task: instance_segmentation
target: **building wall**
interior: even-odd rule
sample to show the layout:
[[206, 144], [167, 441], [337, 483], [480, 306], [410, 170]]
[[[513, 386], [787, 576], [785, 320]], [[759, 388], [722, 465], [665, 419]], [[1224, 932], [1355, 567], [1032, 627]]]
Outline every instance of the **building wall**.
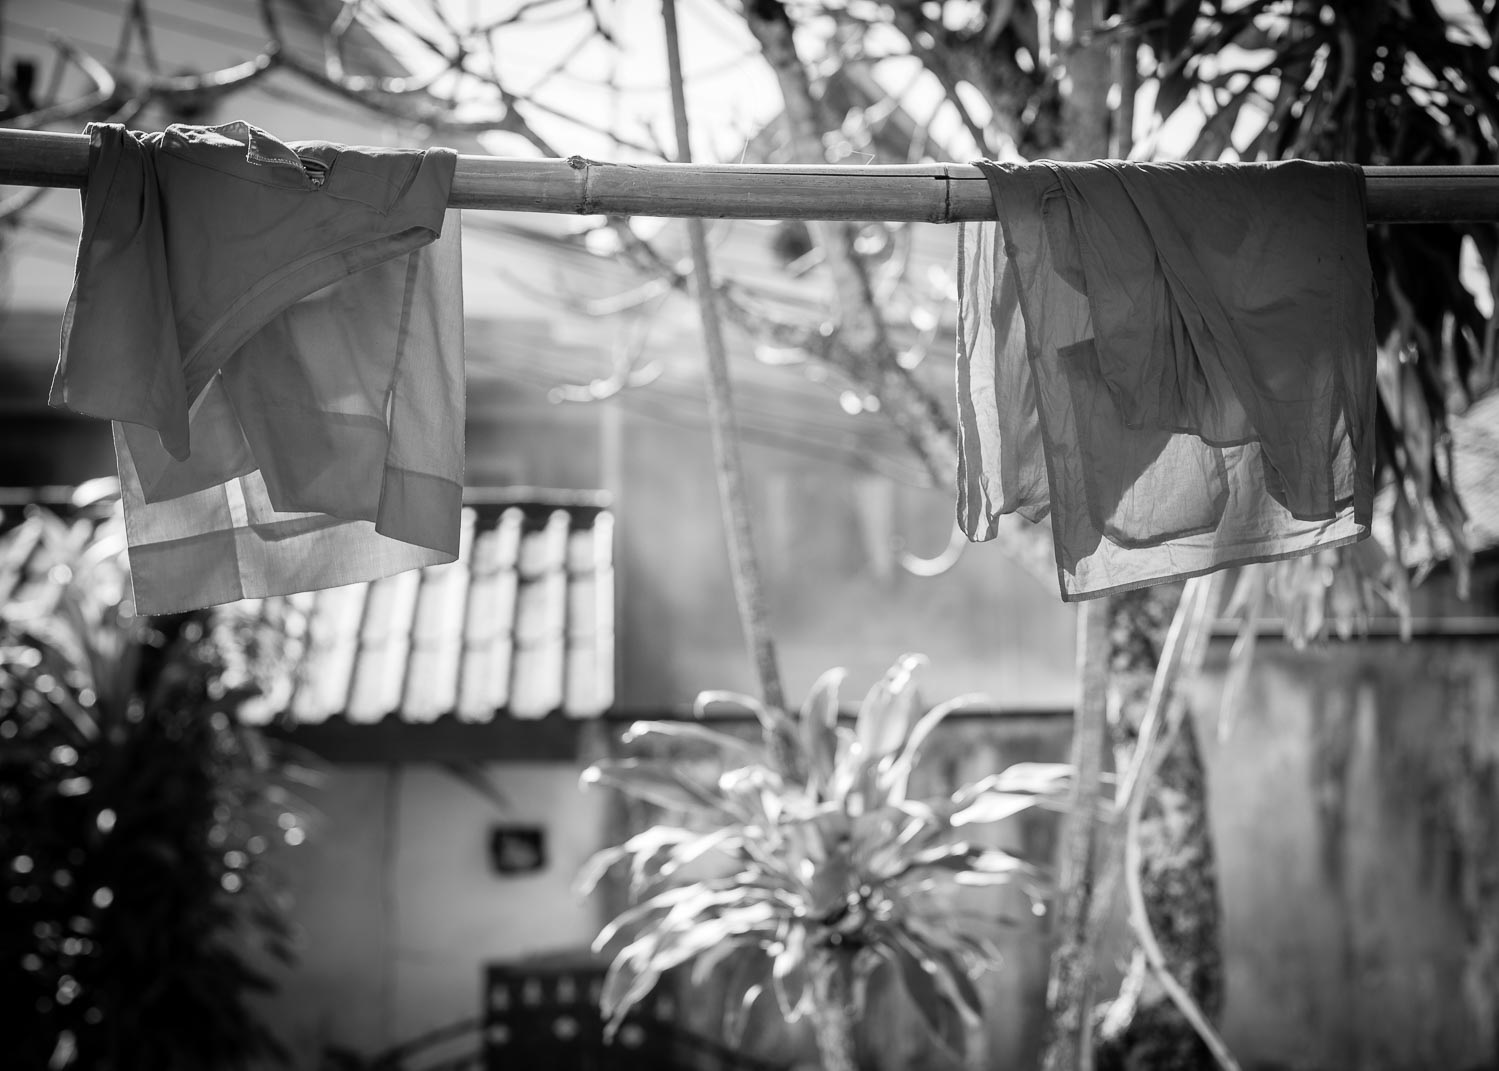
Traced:
[[1231, 735], [1220, 740], [1216, 715], [1227, 645], [1215, 645], [1208, 672], [1193, 695], [1210, 783], [1210, 812], [1219, 855], [1227, 997], [1225, 1032], [1235, 1050], [1270, 1065], [1304, 1071], [1345, 1067], [1383, 1071], [1493, 1066], [1495, 993], [1475, 988], [1473, 914], [1462, 903], [1483, 881], [1499, 819], [1499, 635], [1467, 638], [1374, 639], [1299, 652], [1280, 642], [1263, 643]]
[[[311, 800], [317, 814], [306, 843], [278, 849], [277, 860], [293, 897], [300, 965], [278, 974], [279, 992], [262, 1006], [292, 1052], [297, 1071], [314, 1071], [325, 1049], [342, 1048], [366, 1055], [480, 1013], [483, 964], [588, 945], [603, 921], [596, 903], [573, 893], [573, 882], [582, 863], [605, 842], [609, 801], [602, 792], [580, 792], [573, 764], [498, 764], [485, 770], [507, 799], [504, 812], [435, 764], [332, 767]], [[489, 832], [495, 823], [541, 826], [547, 833], [547, 862], [538, 872], [513, 876], [495, 874], [489, 860]]]

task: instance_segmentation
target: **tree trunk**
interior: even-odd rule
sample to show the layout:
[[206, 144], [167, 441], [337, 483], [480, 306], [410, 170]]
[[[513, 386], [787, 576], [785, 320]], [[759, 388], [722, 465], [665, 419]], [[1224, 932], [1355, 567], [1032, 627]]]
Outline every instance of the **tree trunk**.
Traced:
[[[1074, 735], [1071, 760], [1076, 770], [1074, 796], [1063, 828], [1063, 849], [1058, 884], [1056, 934], [1047, 988], [1047, 1038], [1042, 1064], [1044, 1071], [1088, 1071], [1092, 1066], [1091, 1020], [1095, 969], [1089, 919], [1094, 915], [1095, 881], [1099, 854], [1095, 826], [1095, 807], [1101, 796], [1101, 757], [1106, 719], [1103, 689], [1109, 654], [1107, 636], [1112, 600], [1102, 599], [1079, 606], [1078, 674], [1083, 684], [1074, 719]], [[1106, 44], [1093, 42], [1071, 46], [1066, 68], [1074, 86], [1065, 106], [1067, 158], [1084, 160], [1105, 156], [1108, 146], [1110, 59]], [[1098, 0], [1073, 0], [1074, 31], [1080, 37], [1093, 29], [1101, 12]]]
[[849, 957], [830, 951], [823, 951], [814, 955], [808, 966], [813, 990], [814, 1004], [812, 1015], [815, 1036], [821, 1061], [821, 1071], [857, 1071], [853, 1034], [856, 1012], [853, 1001], [852, 965]]
[[1054, 925], [1056, 936], [1048, 978], [1046, 1039], [1042, 1071], [1086, 1071], [1092, 1066], [1091, 1017], [1096, 976], [1089, 920], [1094, 913], [1099, 847], [1095, 816], [1100, 793], [1104, 739], [1106, 734], [1110, 609], [1108, 600], [1094, 600], [1079, 606], [1078, 659], [1082, 679], [1069, 758], [1075, 772], [1074, 791], [1063, 827]]
[[[1191, 715], [1183, 712], [1176, 733], [1157, 745], [1165, 750], [1151, 783], [1140, 787], [1146, 794], [1141, 825], [1141, 883], [1148, 916], [1171, 972], [1211, 1021], [1221, 1010], [1223, 992], [1215, 857], [1206, 807], [1205, 775]], [[1096, 1052], [1097, 1071], [1194, 1071], [1212, 1068], [1215, 1062], [1203, 1041], [1156, 981], [1143, 956], [1136, 953], [1119, 994], [1102, 1015]], [[1127, 593], [1113, 599], [1109, 697], [1110, 727], [1118, 768], [1125, 769], [1132, 757], [1155, 671], [1179, 595], [1179, 588], [1172, 586]], [[1180, 700], [1167, 696], [1167, 706]]]

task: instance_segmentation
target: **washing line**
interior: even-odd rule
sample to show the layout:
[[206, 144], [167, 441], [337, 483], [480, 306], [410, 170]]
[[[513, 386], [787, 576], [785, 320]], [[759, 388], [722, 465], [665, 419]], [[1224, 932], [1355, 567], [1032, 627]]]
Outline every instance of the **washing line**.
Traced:
[[[987, 183], [977, 166], [950, 163], [882, 166], [631, 163], [608, 162], [582, 158], [538, 159], [459, 155], [450, 201], [452, 207], [563, 214], [597, 214], [774, 220], [791, 219], [950, 223], [994, 219], [995, 208]], [[1444, 167], [1365, 166], [1368, 220], [1372, 223], [1499, 221], [1499, 166], [1471, 165]], [[0, 185], [81, 188], [87, 171], [89, 140], [85, 134], [0, 129]]]

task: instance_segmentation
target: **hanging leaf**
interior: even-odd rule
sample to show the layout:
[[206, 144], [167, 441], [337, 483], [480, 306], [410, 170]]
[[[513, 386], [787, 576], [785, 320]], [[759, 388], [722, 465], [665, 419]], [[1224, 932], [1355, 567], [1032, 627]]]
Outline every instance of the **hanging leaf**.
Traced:
[[724, 1034], [726, 1043], [730, 1046], [736, 1048], [742, 1044], [746, 1027], [755, 1004], [764, 991], [764, 984], [756, 983], [745, 988], [741, 997], [724, 1012]]
[[846, 669], [834, 668], [820, 675], [801, 707], [799, 722], [801, 747], [804, 754], [809, 787], [815, 796], [825, 787], [831, 777], [837, 750], [837, 723], [839, 711], [839, 689], [846, 675]]
[[1033, 867], [1009, 853], [998, 849], [989, 849], [974, 853], [968, 860], [967, 869], [956, 874], [954, 879], [958, 884], [972, 886], [989, 886], [1009, 884], [1022, 876], [1034, 878], [1036, 873]]
[[574, 889], [581, 895], [589, 895], [597, 888], [598, 884], [616, 864], [630, 857], [632, 850], [628, 845], [609, 847], [596, 852], [587, 860], [574, 880]]
[[672, 762], [640, 759], [618, 759], [598, 762], [586, 769], [579, 779], [584, 786], [598, 784], [611, 787], [642, 800], [673, 811], [694, 812], [718, 810], [721, 801], [709, 787], [698, 782]]
[[807, 935], [805, 930], [797, 927], [787, 932], [779, 949], [772, 954], [772, 988], [783, 1017], [789, 1023], [796, 1023], [809, 1009], [811, 990], [806, 970], [807, 958]]
[[964, 1017], [952, 995], [955, 987], [941, 985], [938, 976], [944, 969], [936, 960], [924, 954], [925, 950], [905, 939], [896, 941], [889, 950], [890, 957], [896, 965], [903, 988], [920, 1014], [922, 1020], [933, 1037], [949, 1052], [962, 1053], [966, 1048], [966, 1025]]
[[875, 761], [897, 750], [906, 739], [912, 725], [917, 700], [914, 674], [928, 662], [923, 655], [909, 654], [902, 656], [881, 681], [872, 688], [859, 708], [854, 731], [866, 761]]
[[752, 714], [766, 732], [785, 732], [788, 727], [785, 715], [768, 707], [755, 697], [736, 692], [719, 690], [701, 692], [694, 701], [694, 716], [703, 718], [713, 706], [722, 705], [733, 707]]
[[755, 759], [758, 751], [754, 746], [737, 737], [693, 723], [657, 721], [636, 721], [621, 735], [621, 742], [628, 744], [647, 737], [656, 737], [701, 743], [711, 746], [721, 753], [726, 760], [733, 762], [749, 762]]
[[1036, 796], [1028, 794], [994, 791], [983, 793], [971, 803], [951, 816], [951, 825], [958, 826], [979, 823], [991, 823], [1005, 820], [1034, 806], [1036, 802]]
[[992, 699], [984, 695], [974, 693], [963, 695], [934, 707], [923, 716], [910, 731], [898, 756], [889, 767], [885, 775], [890, 796], [893, 802], [904, 800], [908, 790], [910, 777], [920, 756], [921, 749], [934, 731], [952, 713], [964, 709], [993, 707]]

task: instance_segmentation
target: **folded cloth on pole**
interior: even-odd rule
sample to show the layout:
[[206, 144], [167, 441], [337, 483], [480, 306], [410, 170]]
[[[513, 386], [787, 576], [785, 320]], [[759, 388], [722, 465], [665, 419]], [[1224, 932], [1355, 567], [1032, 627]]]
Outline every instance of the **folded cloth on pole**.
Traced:
[[960, 234], [957, 381], [960, 425], [958, 523], [972, 541], [993, 539], [997, 517], [1013, 511], [1032, 521], [1050, 518], [1062, 597], [1073, 601], [1353, 542], [1369, 534], [1374, 486], [1375, 343], [1362, 173], [1351, 165], [1295, 161], [1264, 165], [1095, 163], [1006, 165], [983, 161], [999, 221], [964, 225]]
[[449, 150], [362, 150], [319, 142], [283, 143], [247, 123], [214, 127], [171, 126], [163, 133], [139, 134], [111, 124], [90, 124], [91, 147], [75, 287], [67, 310], [51, 403], [113, 420], [136, 607], [140, 613], [158, 613], [362, 581], [453, 560], [458, 553], [463, 471], [464, 382], [459, 214], [446, 208], [457, 156]]

